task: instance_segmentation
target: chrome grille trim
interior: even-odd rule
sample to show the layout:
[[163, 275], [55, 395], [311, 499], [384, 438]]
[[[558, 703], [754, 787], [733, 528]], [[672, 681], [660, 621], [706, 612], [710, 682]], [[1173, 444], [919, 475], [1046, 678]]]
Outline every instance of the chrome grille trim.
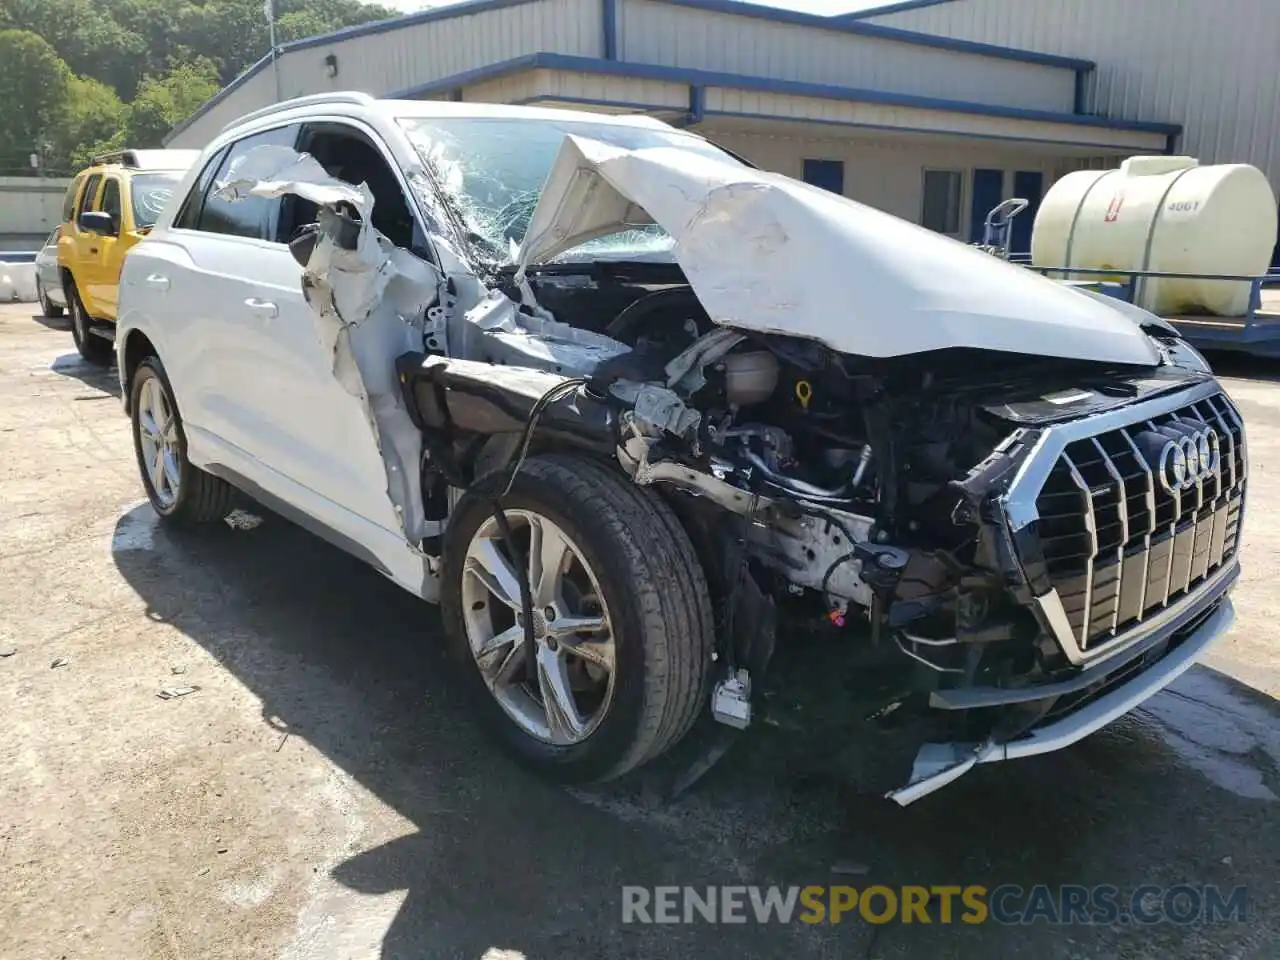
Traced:
[[[1035, 599], [1042, 620], [1073, 663], [1096, 662], [1120, 652], [1152, 631], [1148, 625], [1159, 611], [1180, 609], [1223, 582], [1227, 568], [1237, 568], [1247, 469], [1243, 423], [1221, 386], [1211, 379], [1174, 393], [1043, 429], [1002, 501], [1011, 530], [1016, 534], [1046, 516], [1037, 529], [1014, 539], [1037, 569], [1027, 568], [1034, 584], [1049, 584], [1049, 592]], [[1221, 468], [1213, 478], [1198, 478], [1195, 486], [1183, 491], [1157, 490], [1156, 477], [1140, 446], [1151, 443], [1138, 435], [1158, 425], [1170, 424], [1209, 425], [1220, 434]]]

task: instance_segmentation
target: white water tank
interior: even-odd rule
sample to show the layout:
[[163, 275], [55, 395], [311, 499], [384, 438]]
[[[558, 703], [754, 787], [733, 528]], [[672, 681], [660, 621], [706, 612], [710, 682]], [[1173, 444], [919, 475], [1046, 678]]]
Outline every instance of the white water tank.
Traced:
[[[1267, 273], [1277, 238], [1277, 200], [1263, 172], [1246, 164], [1201, 166], [1191, 157], [1144, 156], [1127, 159], [1117, 171], [1075, 171], [1056, 182], [1044, 197], [1034, 222], [1031, 253], [1034, 265], [1210, 275], [1255, 276]], [[1138, 281], [1135, 303], [1161, 316], [1219, 315], [1240, 317], [1249, 311], [1250, 284], [1226, 281], [1150, 279]], [[1126, 279], [1104, 274], [1048, 274], [1066, 280]]]

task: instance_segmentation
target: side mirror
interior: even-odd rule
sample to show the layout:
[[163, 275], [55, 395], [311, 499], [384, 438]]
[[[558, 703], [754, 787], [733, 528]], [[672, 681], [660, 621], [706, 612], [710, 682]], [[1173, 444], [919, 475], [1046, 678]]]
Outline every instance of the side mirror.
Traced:
[[118, 229], [111, 215], [105, 212], [93, 211], [80, 213], [77, 223], [81, 230], [106, 236], [113, 236], [118, 233]]

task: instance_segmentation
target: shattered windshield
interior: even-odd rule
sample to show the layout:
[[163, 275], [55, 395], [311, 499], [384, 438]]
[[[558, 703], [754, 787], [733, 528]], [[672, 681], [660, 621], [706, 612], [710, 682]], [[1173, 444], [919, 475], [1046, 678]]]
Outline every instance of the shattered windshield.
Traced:
[[[467, 222], [472, 241], [484, 248], [486, 257], [502, 263], [514, 263], [515, 253], [524, 236], [542, 189], [567, 134], [590, 138], [626, 149], [637, 149], [673, 146], [734, 163], [739, 162], [701, 138], [676, 131], [586, 121], [495, 118], [401, 118], [400, 122], [424, 163], [430, 167]], [[669, 259], [670, 236], [658, 225], [646, 224], [590, 241], [557, 256], [557, 262], [594, 259]]]

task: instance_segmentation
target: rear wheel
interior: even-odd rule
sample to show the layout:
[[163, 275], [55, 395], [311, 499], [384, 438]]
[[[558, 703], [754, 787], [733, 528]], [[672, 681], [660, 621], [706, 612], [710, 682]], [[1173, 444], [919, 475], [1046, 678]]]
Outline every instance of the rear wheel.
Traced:
[[67, 281], [67, 299], [70, 312], [73, 340], [78, 351], [82, 358], [95, 365], [106, 366], [110, 364], [113, 353], [113, 345], [111, 341], [91, 332], [94, 322], [87, 312], [73, 281]]
[[[688, 538], [667, 505], [598, 462], [564, 455], [529, 458], [502, 504], [511, 530], [509, 543], [493, 514], [492, 500], [504, 484], [494, 475], [461, 499], [445, 536], [441, 598], [446, 627], [478, 712], [504, 746], [543, 775], [569, 783], [614, 779], [669, 750], [686, 735], [706, 699], [714, 629], [705, 579]], [[532, 600], [532, 647], [527, 646], [520, 590], [519, 570], [526, 571]]]
[[139, 363], [130, 383], [130, 406], [135, 452], [145, 491], [152, 506], [163, 520], [181, 524], [207, 523], [222, 519], [230, 512], [234, 489], [224, 481], [196, 467], [187, 459], [185, 433], [172, 391], [158, 359], [150, 356]]
[[36, 285], [38, 300], [43, 316], [53, 318], [57, 318], [63, 316], [64, 308], [51, 302], [43, 285], [37, 277]]

